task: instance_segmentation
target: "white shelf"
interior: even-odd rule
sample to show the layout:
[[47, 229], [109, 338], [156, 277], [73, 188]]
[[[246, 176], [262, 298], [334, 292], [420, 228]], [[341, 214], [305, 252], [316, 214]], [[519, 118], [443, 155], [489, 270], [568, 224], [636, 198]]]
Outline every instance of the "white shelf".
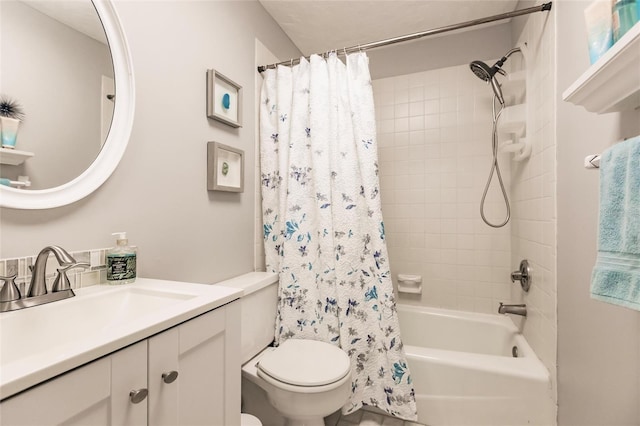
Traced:
[[0, 148], [0, 164], [13, 165], [18, 165], [23, 163], [27, 159], [34, 156], [34, 153], [30, 152], [17, 150], [13, 149], [4, 148]]
[[640, 22], [630, 30], [611, 48], [563, 93], [563, 100], [582, 106], [589, 111], [600, 114], [630, 110], [640, 106]]

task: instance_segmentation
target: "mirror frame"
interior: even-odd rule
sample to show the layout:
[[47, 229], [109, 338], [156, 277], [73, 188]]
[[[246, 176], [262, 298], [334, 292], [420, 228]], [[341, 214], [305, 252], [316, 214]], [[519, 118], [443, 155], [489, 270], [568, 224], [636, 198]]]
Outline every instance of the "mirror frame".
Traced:
[[114, 70], [114, 77], [117, 93], [111, 127], [103, 147], [94, 161], [82, 174], [70, 181], [57, 187], [40, 190], [22, 190], [0, 185], [0, 207], [20, 209], [47, 209], [67, 205], [77, 201], [92, 193], [108, 179], [120, 162], [129, 141], [133, 122], [135, 106], [135, 89], [132, 62], [126, 38], [117, 13], [111, 0], [92, 0], [105, 31], [111, 53]]

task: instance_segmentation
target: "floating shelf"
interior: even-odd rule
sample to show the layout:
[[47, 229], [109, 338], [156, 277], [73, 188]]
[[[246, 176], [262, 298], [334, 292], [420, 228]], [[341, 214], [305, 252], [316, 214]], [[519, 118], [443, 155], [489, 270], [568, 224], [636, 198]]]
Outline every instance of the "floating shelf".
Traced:
[[589, 111], [600, 114], [630, 110], [640, 106], [640, 22], [632, 28], [611, 48], [563, 93], [563, 100], [582, 106]]
[[13, 165], [18, 165], [23, 163], [27, 159], [34, 156], [34, 153], [30, 152], [4, 148], [0, 148], [0, 164]]

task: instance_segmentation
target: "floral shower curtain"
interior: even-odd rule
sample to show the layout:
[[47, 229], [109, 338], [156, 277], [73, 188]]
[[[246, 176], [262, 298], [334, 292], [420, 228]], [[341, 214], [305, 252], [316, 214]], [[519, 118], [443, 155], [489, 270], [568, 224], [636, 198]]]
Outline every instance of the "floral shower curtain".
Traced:
[[290, 338], [315, 339], [339, 345], [351, 357], [352, 395], [342, 411], [347, 415], [365, 405], [375, 406], [395, 416], [411, 420], [416, 418], [415, 396], [401, 341], [389, 268], [380, 200], [373, 96], [367, 56], [362, 52], [347, 57], [345, 66], [334, 53], [326, 60], [316, 55], [291, 68], [283, 66], [265, 71], [260, 110], [261, 174], [264, 235], [267, 269], [279, 274], [279, 304], [276, 325], [276, 344]]

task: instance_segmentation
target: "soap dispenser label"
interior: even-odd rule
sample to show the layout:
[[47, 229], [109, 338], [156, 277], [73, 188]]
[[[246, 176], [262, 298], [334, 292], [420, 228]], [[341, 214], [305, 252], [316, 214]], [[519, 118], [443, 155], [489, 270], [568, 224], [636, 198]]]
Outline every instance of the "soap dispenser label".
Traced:
[[136, 256], [132, 254], [131, 255], [109, 256], [107, 258], [107, 280], [111, 281], [128, 280], [136, 277]]

